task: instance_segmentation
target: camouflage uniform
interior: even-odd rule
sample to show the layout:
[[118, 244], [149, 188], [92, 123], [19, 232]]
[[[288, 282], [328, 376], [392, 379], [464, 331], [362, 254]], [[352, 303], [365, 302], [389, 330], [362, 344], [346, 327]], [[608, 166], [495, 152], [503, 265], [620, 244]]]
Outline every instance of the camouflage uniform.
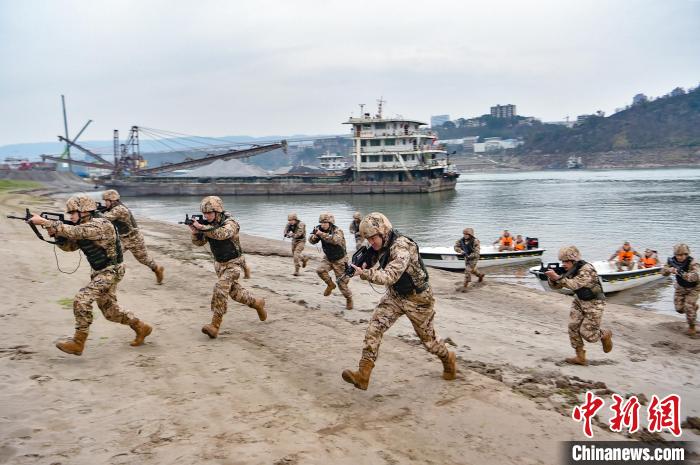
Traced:
[[[78, 211], [82, 215], [77, 225], [67, 225], [60, 221], [50, 221], [44, 225], [56, 239], [56, 245], [64, 251], [72, 251], [81, 250], [85, 255], [92, 268], [90, 283], [79, 291], [74, 298], [73, 305], [75, 321], [75, 336], [71, 339], [55, 344], [59, 349], [69, 354], [82, 355], [89, 328], [93, 321], [92, 305], [95, 301], [107, 320], [130, 326], [137, 334], [132, 346], [142, 345], [145, 338], [151, 333], [152, 328], [135, 317], [133, 313], [124, 311], [118, 306], [116, 294], [117, 286], [123, 277], [125, 270], [119, 237], [114, 225], [107, 219], [94, 216], [96, 205], [94, 201], [84, 195], [70, 198], [66, 205], [66, 212]], [[86, 212], [90, 213], [86, 216], [82, 216]]]
[[571, 345], [577, 352], [577, 358], [566, 360], [572, 363], [585, 365], [584, 340], [593, 343], [602, 341], [605, 353], [612, 351], [612, 331], [600, 329], [605, 305], [604, 296], [596, 270], [591, 263], [580, 262], [580, 254], [577, 248], [570, 246], [561, 249], [559, 255], [560, 260], [574, 262], [574, 269], [566, 273], [556, 281], [549, 278], [550, 288], [557, 289], [567, 288], [575, 292], [590, 294], [590, 300], [585, 300], [576, 295], [572, 303], [569, 319], [568, 330]]
[[[214, 265], [218, 280], [214, 287], [211, 303], [212, 312], [221, 317], [227, 312], [227, 302], [228, 296], [235, 301], [254, 308], [255, 298], [237, 282], [244, 272], [244, 266], [243, 255], [224, 262], [215, 261]], [[240, 225], [231, 217], [227, 216], [221, 225], [206, 225], [196, 234], [192, 235], [192, 244], [199, 246], [204, 246], [209, 238], [216, 240], [232, 240], [240, 251], [239, 236]]]
[[[470, 236], [472, 240], [471, 245], [471, 253], [467, 255], [464, 255], [465, 266], [464, 281], [464, 287], [467, 287], [471, 280], [471, 275], [473, 274], [479, 278], [479, 281], [482, 281], [484, 277], [484, 273], [480, 272], [477, 268], [477, 264], [480, 257], [480, 241], [474, 236], [474, 232], [472, 228], [466, 228], [463, 233]], [[457, 253], [464, 254], [464, 251], [462, 247], [464, 238], [460, 238], [455, 242], [454, 249]], [[468, 241], [466, 245], [470, 245]]]
[[379, 348], [384, 333], [403, 315], [407, 316], [420, 340], [428, 352], [437, 356], [443, 361], [445, 379], [454, 379], [456, 371], [455, 356], [437, 336], [433, 323], [435, 314], [433, 293], [428, 281], [428, 273], [421, 261], [416, 243], [392, 229], [390, 221], [382, 213], [371, 213], [362, 221], [363, 237], [368, 238], [380, 233], [383, 240], [382, 247], [373, 259], [374, 263], [371, 267], [356, 272], [360, 278], [372, 283], [386, 285], [389, 290], [381, 299], [371, 318], [365, 335], [359, 371], [355, 373], [347, 369], [343, 374], [343, 379], [361, 389], [366, 389], [369, 375], [379, 354]]
[[360, 228], [359, 228], [361, 221], [361, 216], [359, 212], [355, 212], [353, 216], [353, 220], [349, 226], [349, 230], [351, 234], [355, 239], [356, 245], [356, 249], [358, 249], [363, 245], [364, 240], [360, 232]]
[[295, 267], [295, 274], [298, 274], [300, 267], [305, 267], [308, 259], [303, 253], [305, 247], [306, 237], [306, 227], [304, 223], [298, 220], [297, 214], [291, 213], [293, 214], [288, 215], [288, 221], [297, 221], [293, 226], [288, 223], [286, 230], [291, 238], [291, 245], [293, 260]]
[[[316, 271], [318, 275], [327, 285], [332, 290], [335, 286], [328, 272], [333, 271], [337, 279], [343, 277], [339, 279], [338, 286], [341, 293], [346, 299], [352, 299], [352, 293], [348, 286], [349, 279], [344, 277], [345, 267], [348, 261], [347, 254], [335, 260], [330, 260], [324, 252], [324, 258]], [[335, 226], [333, 215], [327, 214], [322, 214], [318, 222], [323, 222], [322, 219], [331, 219], [331, 227], [329, 232], [324, 232], [319, 227], [320, 235], [310, 234], [309, 241], [312, 245], [322, 241], [333, 245], [340, 246], [346, 250], [346, 244], [344, 235], [341, 229]]]
[[114, 190], [108, 190], [103, 193], [103, 199], [112, 202], [111, 207], [102, 212], [102, 216], [113, 223], [119, 233], [123, 250], [127, 250], [131, 251], [136, 260], [142, 264], [150, 268], [157, 276], [158, 283], [162, 283], [162, 278], [163, 268], [158, 266], [154, 259], [149, 255], [143, 237], [131, 212], [121, 201], [118, 192]]
[[[687, 322], [690, 329], [694, 332], [696, 324], [698, 305], [698, 298], [700, 294], [700, 284], [696, 284], [700, 281], [700, 264], [688, 255], [688, 271], [679, 273], [681, 278], [693, 287], [682, 286], [677, 279], [674, 285], [674, 302], [675, 310], [679, 313], [685, 313]], [[679, 244], [674, 247], [674, 253], [690, 253], [688, 246], [684, 244]], [[662, 269], [662, 274], [665, 276], [671, 275], [672, 264], [666, 264]], [[695, 283], [694, 287], [691, 283]]]

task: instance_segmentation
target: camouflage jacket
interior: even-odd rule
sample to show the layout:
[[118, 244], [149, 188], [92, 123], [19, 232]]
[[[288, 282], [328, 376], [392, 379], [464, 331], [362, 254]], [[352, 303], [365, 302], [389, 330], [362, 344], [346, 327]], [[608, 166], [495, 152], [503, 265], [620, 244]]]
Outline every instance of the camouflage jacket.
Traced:
[[339, 245], [345, 248], [346, 246], [344, 235], [341, 229], [336, 226], [331, 234], [327, 233], [320, 229], [319, 228], [320, 234], [318, 237], [316, 234], [311, 234], [309, 238], [309, 243], [315, 244], [322, 240], [330, 244]]
[[291, 238], [293, 243], [301, 242], [305, 242], [306, 238], [306, 227], [304, 222], [298, 221], [296, 227], [296, 232], [293, 232]]
[[237, 246], [240, 251], [240, 242], [239, 235], [240, 227], [236, 220], [229, 216], [225, 216], [224, 222], [217, 225], [205, 225], [196, 233], [192, 234], [192, 244], [199, 246], [203, 246], [208, 242], [207, 237], [215, 240], [224, 240], [231, 239]]
[[[406, 237], [400, 236], [393, 243], [389, 249], [382, 252], [376, 257], [376, 261], [371, 268], [362, 270], [358, 273], [361, 279], [369, 281], [373, 283], [391, 286], [399, 280], [404, 272], [410, 276], [414, 284], [418, 287], [425, 287], [428, 283], [428, 276], [421, 266], [419, 259], [418, 246]], [[379, 264], [386, 253], [389, 253], [389, 260], [385, 268], [381, 269]]]
[[[473, 262], [474, 261], [478, 261], [480, 257], [480, 241], [474, 236], [472, 246], [472, 251], [469, 255], [464, 257], [465, 261]], [[463, 238], [460, 238], [455, 242], [454, 249], [456, 252], [462, 254], [463, 252], [462, 246], [462, 242]]]
[[352, 235], [358, 240], [361, 236], [359, 228], [359, 221], [357, 224], [354, 219], [350, 224], [349, 226], [349, 230]]
[[[690, 263], [688, 272], [680, 273], [681, 277], [686, 281], [691, 282], [698, 282], [700, 279], [700, 263], [693, 259]], [[671, 275], [671, 270], [673, 267], [667, 264], [663, 266], [661, 273], [665, 276]]]
[[125, 205], [119, 203], [108, 210], [101, 213], [101, 216], [114, 223], [121, 236], [125, 236], [130, 234], [134, 231], [138, 229], [138, 227], [131, 212]]
[[79, 249], [78, 240], [87, 240], [94, 241], [98, 247], [103, 248], [111, 259], [117, 257], [117, 238], [115, 228], [111, 222], [104, 218], [94, 217], [89, 220], [76, 225], [69, 225], [65, 224], [60, 221], [54, 221], [46, 227], [54, 230], [57, 241], [57, 246], [65, 251], [75, 251]]
[[581, 267], [581, 268], [576, 276], [570, 278], [564, 277], [556, 281], [549, 279], [549, 284], [551, 288], [558, 289], [567, 288], [573, 291], [583, 288], [594, 288], [595, 286], [599, 286], [599, 281], [597, 273], [592, 264], [587, 263]]

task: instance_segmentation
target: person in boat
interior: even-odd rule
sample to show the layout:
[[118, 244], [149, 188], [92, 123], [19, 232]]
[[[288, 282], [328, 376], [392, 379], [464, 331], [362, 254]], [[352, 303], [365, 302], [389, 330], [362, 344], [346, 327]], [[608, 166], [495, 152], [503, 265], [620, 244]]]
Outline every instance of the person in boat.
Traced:
[[119, 233], [123, 251], [130, 250], [137, 261], [151, 269], [155, 275], [157, 284], [161, 284], [164, 276], [164, 270], [163, 266], [157, 264], [148, 253], [143, 236], [138, 227], [132, 213], [121, 201], [119, 192], [113, 189], [103, 191], [102, 198], [105, 203], [105, 209], [101, 212], [102, 216], [112, 222]]
[[65, 224], [61, 221], [53, 221], [35, 215], [27, 221], [46, 228], [50, 236], [55, 237], [55, 244], [61, 249], [68, 252], [79, 250], [84, 254], [91, 267], [90, 282], [77, 293], [73, 301], [73, 312], [75, 320], [75, 332], [72, 338], [56, 343], [57, 348], [66, 353], [79, 356], [83, 353], [89, 329], [93, 321], [92, 303], [96, 302], [98, 307], [108, 321], [130, 326], [135, 333], [135, 337], [130, 346], [142, 346], [145, 338], [151, 334], [152, 327], [136, 317], [133, 313], [121, 309], [117, 302], [116, 292], [118, 284], [124, 277], [125, 269], [119, 233], [114, 225], [107, 219], [98, 215], [96, 202], [85, 195], [70, 197], [66, 204], [66, 211], [70, 217], [71, 224]]
[[494, 245], [499, 244], [498, 250], [499, 252], [506, 251], [510, 251], [514, 250], [514, 240], [511, 234], [508, 230], [504, 230], [501, 237], [493, 243]]
[[514, 250], [517, 251], [521, 251], [526, 250], [527, 246], [527, 245], [525, 241], [522, 236], [518, 234], [515, 239], [514, 244]]
[[394, 229], [386, 216], [377, 211], [366, 216], [361, 223], [361, 232], [371, 248], [371, 255], [362, 267], [352, 265], [355, 271], [354, 275], [368, 282], [387, 286], [388, 289], [374, 310], [365, 335], [362, 353], [358, 371], [346, 370], [342, 372], [343, 380], [362, 390], [367, 389], [371, 373], [377, 359], [383, 334], [404, 314], [408, 317], [417, 335], [428, 352], [440, 358], [443, 364], [443, 380], [453, 380], [456, 376], [456, 354], [448, 350], [444, 342], [438, 338], [433, 325], [435, 312], [433, 293], [429, 283], [429, 275], [420, 257], [418, 246], [413, 240]]
[[674, 285], [674, 305], [677, 312], [682, 314], [685, 313], [688, 326], [687, 334], [690, 336], [696, 336], [696, 322], [698, 307], [698, 297], [700, 294], [700, 265], [690, 254], [690, 247], [682, 242], [674, 246], [673, 250], [674, 256], [668, 259], [667, 264], [661, 269], [664, 276], [674, 275], [676, 281]]
[[587, 365], [584, 340], [590, 343], [601, 341], [604, 353], [609, 353], [613, 347], [611, 329], [601, 329], [602, 318], [605, 306], [605, 297], [596, 271], [592, 264], [586, 262], [581, 259], [579, 250], [574, 246], [567, 246], [560, 249], [558, 257], [566, 271], [561, 275], [551, 269], [545, 272], [548, 278], [550, 287], [556, 289], [567, 288], [573, 291], [575, 295], [572, 303], [568, 327], [570, 342], [576, 353], [575, 357], [564, 359], [567, 363], [579, 365]]
[[632, 248], [630, 242], [626, 241], [623, 246], [610, 256], [609, 261], [616, 261], [617, 271], [624, 271], [622, 267], [627, 267], [628, 270], [632, 270], [634, 267], [634, 257], [636, 256], [641, 258], [641, 254]]
[[300, 268], [305, 268], [308, 261], [308, 257], [302, 253], [304, 249], [306, 240], [306, 228], [304, 223], [300, 221], [296, 213], [290, 213], [288, 216], [288, 222], [285, 228], [285, 232], [284, 237], [291, 238], [293, 259], [295, 269], [294, 276], [298, 276]]
[[363, 240], [359, 228], [362, 217], [360, 212], [356, 211], [353, 215], [353, 219], [349, 226], [350, 234], [354, 237], [356, 244], [356, 249], [358, 249], [362, 246]]
[[345, 270], [348, 260], [346, 250], [346, 243], [342, 229], [335, 226], [335, 217], [330, 213], [322, 213], [319, 217], [319, 224], [313, 231], [309, 238], [309, 243], [314, 244], [321, 242], [324, 258], [316, 271], [319, 277], [325, 282], [327, 286], [324, 292], [324, 296], [329, 296], [336, 287], [336, 285], [331, 278], [329, 272], [333, 271], [338, 281], [338, 286], [342, 295], [346, 298], [346, 309], [353, 309], [353, 304], [352, 293], [348, 286], [349, 279], [345, 274]]
[[463, 237], [457, 240], [454, 246], [454, 250], [458, 253], [463, 254], [465, 263], [465, 270], [463, 287], [458, 289], [458, 290], [463, 292], [467, 290], [471, 280], [471, 275], [473, 274], [478, 277], [478, 282], [482, 282], [485, 275], [477, 269], [477, 264], [480, 257], [480, 241], [475, 237], [473, 228], [465, 228], [463, 231]]
[[256, 298], [249, 291], [239, 284], [238, 280], [244, 272], [243, 256], [239, 238], [240, 225], [229, 213], [225, 212], [222, 200], [216, 196], [207, 196], [201, 201], [200, 209], [207, 224], [202, 224], [195, 220], [189, 227], [192, 234], [192, 243], [197, 246], [203, 246], [208, 243], [215, 261], [214, 266], [218, 279], [214, 287], [211, 303], [212, 319], [211, 323], [202, 327], [201, 331], [212, 339], [217, 337], [223, 318], [227, 311], [227, 301], [229, 297], [236, 301], [256, 310], [260, 321], [266, 321], [265, 298]]
[[643, 268], [652, 268], [658, 266], [658, 258], [657, 251], [647, 248], [644, 253], [644, 256], [640, 258], [640, 263]]

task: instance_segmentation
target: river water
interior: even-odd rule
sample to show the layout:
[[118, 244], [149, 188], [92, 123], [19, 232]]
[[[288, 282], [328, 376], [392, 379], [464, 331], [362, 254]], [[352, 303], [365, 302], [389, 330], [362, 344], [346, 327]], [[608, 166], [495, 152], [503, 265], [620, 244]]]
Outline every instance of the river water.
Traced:
[[[249, 196], [223, 198], [226, 207], [238, 220], [244, 233], [281, 239], [288, 212], [296, 211], [309, 229], [317, 224], [319, 212], [332, 211], [348, 237], [347, 227], [355, 210], [364, 213], [379, 211], [387, 215], [396, 228], [415, 239], [422, 246], [452, 246], [464, 227], [473, 227], [482, 244], [493, 242], [505, 228], [516, 234], [539, 238], [540, 246], [547, 249], [543, 261], [555, 261], [557, 251], [562, 245], [575, 244], [582, 252], [583, 258], [589, 261], [606, 259], [627, 239], [641, 252], [648, 247], [659, 251], [659, 258], [664, 261], [671, 253], [673, 244], [680, 241], [687, 242], [696, 255], [700, 254], [700, 169], [666, 169], [662, 170], [623, 170], [595, 171], [585, 170], [462, 174], [455, 191], [431, 194], [361, 195], [265, 197]], [[181, 221], [186, 213], [198, 213], [199, 197], [151, 197], [123, 199], [136, 215], [174, 222]], [[642, 309], [674, 314], [671, 280], [664, 280], [611, 296], [610, 302], [630, 304]], [[526, 273], [531, 264], [485, 269], [492, 279], [538, 288], [535, 278]]]

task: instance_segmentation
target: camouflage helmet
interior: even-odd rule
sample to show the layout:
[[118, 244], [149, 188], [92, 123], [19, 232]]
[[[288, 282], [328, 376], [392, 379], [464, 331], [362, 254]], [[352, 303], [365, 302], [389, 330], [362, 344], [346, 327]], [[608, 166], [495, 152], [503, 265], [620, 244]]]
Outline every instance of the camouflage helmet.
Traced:
[[356, 220], [361, 220], [362, 218], [361, 213], [358, 211], [356, 211], [353, 215], [353, 219]]
[[321, 213], [319, 217], [319, 223], [327, 222], [331, 224], [335, 224], [335, 220], [334, 215], [328, 212], [324, 212], [326, 213]]
[[293, 213], [288, 214], [288, 221], [298, 221], [298, 217], [296, 213], [295, 212], [291, 212]]
[[688, 245], [684, 243], [679, 243], [675, 245], [674, 244], [673, 251], [674, 255], [688, 254], [689, 256], [690, 252], [690, 249]]
[[207, 196], [201, 201], [200, 208], [202, 213], [216, 212], [221, 213], [224, 211], [223, 204], [222, 200], [216, 196]]
[[85, 195], [78, 195], [71, 197], [66, 203], [66, 207], [65, 209], [67, 213], [75, 211], [82, 212], [89, 212], [97, 210], [97, 205], [95, 201]]
[[567, 246], [563, 247], [559, 250], [558, 259], [561, 261], [576, 261], [580, 260], [580, 251], [575, 246], [571, 245], [572, 246]]
[[473, 228], [464, 228], [463, 233], [463, 235], [469, 235], [473, 237], [474, 237], [474, 232]]
[[117, 190], [112, 189], [108, 190], [107, 190], [102, 193], [102, 199], [105, 200], [116, 201], [120, 200], [120, 195]]
[[385, 241], [393, 227], [387, 217], [381, 213], [377, 212], [374, 212], [367, 215], [362, 221], [360, 225], [360, 230], [362, 237], [366, 239], [379, 234]]

